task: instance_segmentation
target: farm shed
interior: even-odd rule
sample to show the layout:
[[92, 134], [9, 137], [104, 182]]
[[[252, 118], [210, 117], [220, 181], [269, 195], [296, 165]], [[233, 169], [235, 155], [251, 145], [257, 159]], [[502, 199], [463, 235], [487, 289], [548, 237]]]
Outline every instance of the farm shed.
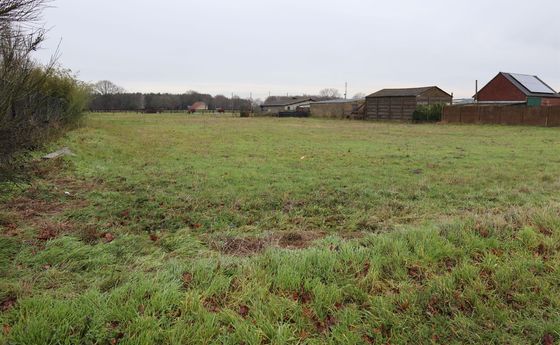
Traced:
[[342, 100], [337, 100], [319, 101], [311, 104], [311, 116], [314, 117], [339, 118], [348, 118], [352, 116], [352, 113], [356, 111], [360, 105], [364, 103], [364, 99], [358, 100], [352, 100], [340, 99]]
[[277, 114], [280, 112], [295, 111], [299, 108], [309, 108], [312, 103], [315, 102], [315, 99], [308, 97], [269, 97], [265, 103], [261, 105], [261, 111], [272, 114]]
[[366, 97], [365, 114], [365, 119], [392, 120], [412, 120], [413, 114], [418, 105], [443, 104], [452, 104], [452, 96], [436, 86], [430, 86], [428, 87], [393, 89], [383, 89]]
[[537, 76], [530, 75], [501, 72], [496, 76], [475, 95], [475, 99], [480, 103], [515, 103], [526, 104], [529, 106], [545, 106], [560, 105], [560, 95]]

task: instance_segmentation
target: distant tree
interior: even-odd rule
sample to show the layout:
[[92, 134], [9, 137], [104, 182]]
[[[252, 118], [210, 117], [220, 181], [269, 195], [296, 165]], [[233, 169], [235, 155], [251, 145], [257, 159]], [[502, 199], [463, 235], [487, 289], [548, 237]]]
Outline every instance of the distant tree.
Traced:
[[338, 90], [333, 88], [324, 88], [326, 89], [322, 89], [319, 93], [319, 97], [326, 99], [333, 99], [340, 98], [341, 96]]
[[366, 97], [366, 95], [365, 94], [360, 92], [361, 93], [356, 93], [353, 97], [353, 99], [362, 99]]
[[95, 94], [104, 95], [115, 94], [124, 93], [125, 91], [122, 87], [118, 86], [110, 81], [106, 80], [102, 80], [92, 85], [92, 88]]
[[216, 95], [213, 99], [213, 104], [215, 108], [220, 108], [225, 109], [229, 107], [230, 101], [228, 98], [223, 95]]

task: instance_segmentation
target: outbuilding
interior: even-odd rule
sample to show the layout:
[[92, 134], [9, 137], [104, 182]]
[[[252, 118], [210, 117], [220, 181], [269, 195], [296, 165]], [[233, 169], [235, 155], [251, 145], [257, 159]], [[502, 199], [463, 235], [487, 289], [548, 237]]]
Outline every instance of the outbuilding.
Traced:
[[319, 101], [311, 104], [311, 116], [314, 117], [339, 118], [351, 118], [354, 112], [356, 112], [360, 106], [364, 104], [364, 99], [353, 99], [349, 100], [345, 99], [337, 99], [333, 100]]
[[315, 99], [310, 97], [269, 97], [265, 103], [261, 105], [261, 110], [266, 113], [275, 114], [282, 112], [288, 112], [295, 111], [299, 109], [309, 109], [311, 104], [315, 102]]
[[453, 96], [436, 86], [430, 86], [426, 87], [391, 89], [383, 89], [366, 97], [365, 114], [365, 119], [388, 120], [394, 120], [409, 121], [413, 119], [413, 114], [419, 105], [444, 104], [452, 104]]
[[199, 102], [195, 102], [193, 105], [189, 106], [188, 110], [191, 112], [201, 111], [208, 110], [208, 108], [207, 104], [201, 101], [197, 101]]
[[487, 103], [498, 104], [502, 103], [513, 104], [525, 104], [529, 106], [545, 106], [560, 105], [560, 95], [537, 76], [533, 75], [500, 72], [500, 73], [481, 89], [478, 92], [475, 97], [478, 103]]

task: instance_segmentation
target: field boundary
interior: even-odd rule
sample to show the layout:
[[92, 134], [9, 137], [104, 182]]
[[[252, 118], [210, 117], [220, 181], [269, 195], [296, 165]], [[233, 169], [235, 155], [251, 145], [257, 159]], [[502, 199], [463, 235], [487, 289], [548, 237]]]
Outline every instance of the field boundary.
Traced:
[[552, 127], [560, 127], [560, 106], [548, 106], [532, 107], [524, 105], [511, 105], [507, 106], [503, 105], [469, 105], [467, 106], [446, 106], [443, 110], [442, 121], [449, 123], [482, 124], [494, 124], [517, 125]]

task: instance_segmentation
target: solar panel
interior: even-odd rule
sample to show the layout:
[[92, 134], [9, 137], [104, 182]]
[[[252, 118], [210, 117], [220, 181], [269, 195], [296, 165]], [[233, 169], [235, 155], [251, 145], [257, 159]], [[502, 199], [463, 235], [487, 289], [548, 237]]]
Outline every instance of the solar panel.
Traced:
[[514, 78], [527, 89], [531, 92], [536, 93], [540, 93], [553, 94], [556, 92], [546, 85], [541, 81], [534, 76], [529, 75], [515, 74], [509, 74]]

